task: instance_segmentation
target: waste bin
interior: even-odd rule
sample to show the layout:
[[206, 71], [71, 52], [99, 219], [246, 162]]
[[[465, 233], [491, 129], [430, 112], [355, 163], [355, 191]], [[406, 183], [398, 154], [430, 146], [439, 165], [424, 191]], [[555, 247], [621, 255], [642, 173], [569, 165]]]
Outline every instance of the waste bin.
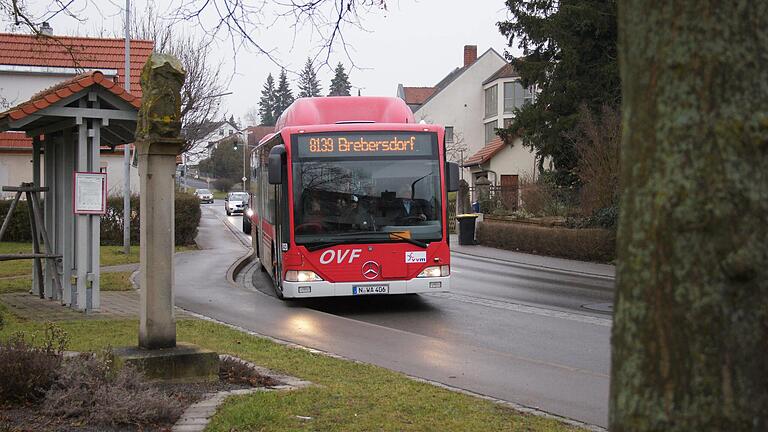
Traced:
[[459, 226], [459, 245], [475, 245], [475, 234], [476, 220], [478, 216], [477, 214], [462, 214], [456, 216]]

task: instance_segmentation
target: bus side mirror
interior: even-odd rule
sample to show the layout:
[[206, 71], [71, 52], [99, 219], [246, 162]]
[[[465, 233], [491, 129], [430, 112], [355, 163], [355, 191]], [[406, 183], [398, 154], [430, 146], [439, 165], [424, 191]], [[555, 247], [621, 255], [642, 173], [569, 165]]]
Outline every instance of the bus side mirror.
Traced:
[[285, 150], [284, 145], [277, 145], [271, 149], [268, 158], [268, 180], [269, 184], [275, 185], [284, 183], [282, 178]]
[[458, 191], [459, 187], [459, 167], [457, 163], [449, 162], [446, 165], [446, 172], [447, 176], [446, 180], [447, 190], [449, 192], [453, 192]]

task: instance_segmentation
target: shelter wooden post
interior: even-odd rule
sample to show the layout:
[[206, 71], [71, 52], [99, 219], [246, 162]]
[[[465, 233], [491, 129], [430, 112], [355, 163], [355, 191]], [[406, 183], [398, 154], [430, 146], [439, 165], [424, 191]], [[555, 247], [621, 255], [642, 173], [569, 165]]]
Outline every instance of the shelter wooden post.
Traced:
[[[56, 177], [56, 169], [55, 156], [57, 149], [53, 142], [54, 136], [47, 136], [44, 142], [44, 171], [45, 185], [48, 189], [44, 202], [44, 211], [45, 225], [50, 243], [48, 246], [53, 253], [58, 253], [56, 238], [58, 234], [59, 228], [56, 222], [56, 211], [57, 201], [55, 181]], [[55, 289], [54, 280], [55, 276], [58, 276], [59, 268], [53, 261], [47, 260], [46, 262], [44, 275], [45, 279], [44, 289], [46, 298], [56, 300], [60, 300], [62, 295], [60, 289]]]
[[[33, 177], [33, 187], [41, 187], [40, 162], [41, 143], [38, 135], [37, 137], [33, 137], [32, 167]], [[42, 276], [42, 262], [38, 259], [33, 260], [32, 284], [33, 292], [44, 298], [44, 280]], [[33, 238], [33, 247], [38, 247], [39, 248], [39, 244], [36, 246]], [[34, 252], [39, 253], [40, 250]], [[32, 203], [28, 203], [29, 206]]]

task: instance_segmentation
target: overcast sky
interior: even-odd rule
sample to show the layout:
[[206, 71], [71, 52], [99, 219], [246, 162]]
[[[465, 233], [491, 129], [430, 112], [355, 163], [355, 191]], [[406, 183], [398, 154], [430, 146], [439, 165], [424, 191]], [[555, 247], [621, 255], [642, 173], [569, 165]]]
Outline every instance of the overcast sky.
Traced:
[[[503, 0], [388, 0], [388, 11], [374, 11], [364, 16], [362, 24], [365, 29], [345, 28], [344, 33], [355, 68], [338, 45], [329, 62], [332, 66], [341, 61], [349, 72], [354, 94], [360, 89], [363, 95], [395, 96], [398, 82], [408, 86], [431, 86], [463, 62], [463, 45], [478, 45], [478, 56], [491, 47], [501, 54], [508, 48], [495, 23], [508, 17]], [[231, 78], [228, 88], [233, 94], [225, 97], [220, 110], [242, 118], [250, 107], [256, 106], [267, 74], [271, 72], [277, 78], [279, 67], [260, 54], [241, 49], [235, 62], [231, 45], [226, 41], [217, 41], [216, 54], [224, 65], [227, 76]], [[274, 50], [274, 54], [285, 67], [294, 72], [300, 70], [309, 55], [317, 55], [319, 43], [317, 33], [310, 28], [300, 29], [294, 41], [294, 30], [283, 21], [253, 36], [265, 47]], [[88, 19], [83, 24], [60, 14], [51, 21], [55, 34], [86, 34], [95, 35], [101, 32], [111, 36], [122, 31], [121, 11], [125, 0], [98, 1], [100, 12], [91, 7], [81, 13]], [[327, 92], [333, 72], [326, 66], [319, 71], [323, 92]], [[146, 0], [132, 0], [132, 9], [142, 11]], [[294, 93], [298, 92], [295, 82], [296, 75], [289, 75]], [[192, 31], [199, 31], [192, 22], [182, 24]], [[30, 0], [31, 5], [49, 3], [41, 0]], [[212, 17], [203, 17], [204, 21], [211, 22]]]

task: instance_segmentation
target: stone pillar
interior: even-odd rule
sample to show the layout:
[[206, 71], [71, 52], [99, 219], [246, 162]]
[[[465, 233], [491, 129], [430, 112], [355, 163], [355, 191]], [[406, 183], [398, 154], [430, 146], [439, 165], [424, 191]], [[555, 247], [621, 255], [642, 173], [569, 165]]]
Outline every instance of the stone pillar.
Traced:
[[175, 163], [182, 141], [177, 139], [163, 140], [158, 139], [148, 143], [140, 143], [139, 148], [140, 202], [140, 318], [139, 345], [144, 348], [166, 348], [175, 346], [176, 336], [174, 309], [174, 267], [173, 263], [174, 243], [174, 185]]
[[184, 141], [180, 137], [180, 90], [184, 80], [185, 73], [179, 61], [170, 55], [153, 54], [143, 68], [141, 78], [143, 96], [137, 124], [136, 141], [139, 159], [140, 193], [140, 313], [139, 346], [146, 349], [171, 348], [176, 346], [176, 336], [173, 287], [174, 277], [173, 259], [174, 247], [174, 183], [176, 155], [180, 153]]

